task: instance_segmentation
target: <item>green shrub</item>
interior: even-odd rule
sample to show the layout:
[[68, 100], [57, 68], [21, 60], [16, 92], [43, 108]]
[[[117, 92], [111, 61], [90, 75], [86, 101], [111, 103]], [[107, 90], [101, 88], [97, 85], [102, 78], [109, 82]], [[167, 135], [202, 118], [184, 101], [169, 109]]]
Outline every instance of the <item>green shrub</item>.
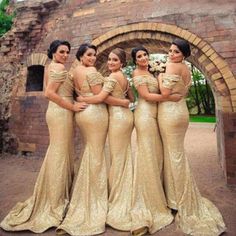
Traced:
[[9, 14], [6, 12], [6, 8], [9, 4], [9, 0], [2, 0], [0, 4], [0, 37], [6, 33], [6, 32], [10, 30], [13, 22], [13, 19], [15, 15], [13, 12], [13, 14]]

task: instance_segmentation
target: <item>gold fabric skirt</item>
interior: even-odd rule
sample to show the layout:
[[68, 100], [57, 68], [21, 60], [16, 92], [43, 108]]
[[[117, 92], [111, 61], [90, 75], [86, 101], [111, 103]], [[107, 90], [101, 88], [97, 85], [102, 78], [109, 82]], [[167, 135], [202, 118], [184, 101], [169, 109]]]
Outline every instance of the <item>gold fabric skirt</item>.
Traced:
[[161, 179], [162, 166], [163, 160], [163, 151], [162, 144], [157, 123], [157, 104], [148, 102], [140, 98], [134, 115], [135, 121], [135, 127], [137, 135], [137, 153], [134, 160], [134, 178], [133, 185], [132, 208], [131, 212], [132, 222], [131, 232], [146, 226], [151, 234], [170, 224], [173, 220], [173, 217], [170, 211], [167, 207], [167, 203], [165, 197]]
[[[19, 202], [9, 213], [0, 224], [1, 228], [7, 231], [14, 231], [29, 230], [40, 234], [49, 228], [58, 226], [62, 221], [67, 206], [69, 201], [69, 195], [72, 183], [73, 173], [73, 112], [62, 108], [50, 100], [46, 114], [46, 119], [49, 129], [50, 143], [35, 185], [33, 195], [24, 202]], [[64, 99], [72, 100], [70, 97]]]
[[104, 153], [104, 149], [108, 127], [108, 112], [105, 104], [100, 104], [94, 105], [90, 104], [84, 111], [76, 113], [75, 118], [84, 142], [84, 149], [80, 158], [80, 164], [77, 177], [75, 179], [73, 185], [73, 190], [72, 195], [65, 218], [57, 230], [59, 233], [64, 231], [72, 235], [93, 235], [101, 233], [105, 231], [105, 224], [108, 207], [107, 176], [106, 162]]
[[110, 155], [109, 185], [109, 208], [106, 223], [116, 229], [121, 230], [127, 231], [131, 230], [131, 219], [130, 212], [131, 208], [132, 192], [133, 170], [132, 156], [131, 149], [131, 137], [134, 124], [133, 123], [133, 113], [129, 109], [118, 106], [109, 106], [109, 128], [108, 135]]
[[214, 236], [219, 235], [226, 230], [225, 225], [219, 210], [208, 200], [202, 197], [198, 189], [190, 169], [189, 164], [184, 152], [184, 140], [189, 121], [189, 113], [184, 99], [178, 102], [164, 102], [159, 104], [158, 108], [158, 118], [164, 149], [164, 182], [165, 192], [168, 204], [169, 207], [178, 211], [177, 218], [179, 226], [183, 231], [185, 233], [191, 235]]

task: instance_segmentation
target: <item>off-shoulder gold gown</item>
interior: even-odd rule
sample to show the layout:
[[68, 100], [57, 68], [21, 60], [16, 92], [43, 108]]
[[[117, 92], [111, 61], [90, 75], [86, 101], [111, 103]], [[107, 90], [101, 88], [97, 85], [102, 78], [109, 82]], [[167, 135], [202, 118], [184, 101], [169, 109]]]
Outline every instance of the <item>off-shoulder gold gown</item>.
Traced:
[[[14, 231], [29, 230], [37, 233], [41, 233], [51, 227], [57, 227], [61, 222], [64, 216], [64, 212], [69, 200], [69, 194], [71, 186], [73, 174], [73, 112], [66, 109], [62, 108], [50, 100], [46, 114], [46, 119], [49, 130], [50, 139], [50, 143], [35, 185], [33, 194], [29, 199], [24, 202], [18, 202], [1, 223], [1, 228], [8, 231]], [[53, 81], [62, 83], [57, 92], [62, 98], [73, 102], [73, 84], [67, 72], [65, 71], [58, 73], [50, 70], [49, 75], [49, 83]]]
[[[84, 143], [84, 149], [80, 158], [80, 165], [77, 177], [73, 185], [73, 191], [66, 215], [64, 220], [57, 230], [58, 233], [65, 231], [71, 235], [92, 235], [99, 234], [105, 231], [105, 225], [108, 206], [107, 177], [106, 160], [105, 161], [104, 149], [108, 127], [108, 112], [105, 104], [90, 104], [84, 111], [76, 113], [75, 117]], [[93, 96], [90, 86], [104, 83], [103, 78], [98, 72], [95, 72], [87, 74], [86, 78], [80, 91], [79, 91], [82, 96]]]
[[[131, 217], [130, 212], [131, 208], [132, 188], [133, 172], [133, 168], [131, 150], [131, 137], [134, 124], [133, 123], [133, 113], [127, 108], [119, 106], [115, 106], [109, 105], [109, 127], [108, 134], [110, 157], [109, 184], [109, 205], [106, 223], [116, 229], [120, 230], [129, 231], [131, 228]], [[107, 81], [104, 85], [103, 90], [110, 92], [112, 96], [123, 99], [125, 98], [124, 92], [119, 84], [115, 78], [109, 77]]]
[[[131, 215], [132, 219], [132, 231], [139, 229], [143, 227], [147, 227], [150, 234], [152, 234], [164, 227], [168, 225], [173, 221], [173, 217], [170, 211], [167, 207], [167, 203], [165, 197], [161, 179], [162, 164], [163, 158], [163, 151], [162, 144], [157, 123], [157, 103], [148, 102], [139, 96], [138, 104], [134, 114], [135, 123], [135, 127], [137, 135], [137, 154], [134, 160], [134, 174], [133, 191]], [[142, 76], [137, 76], [133, 78], [136, 89], [139, 86], [146, 85], [150, 93], [158, 93], [158, 84], [156, 79], [150, 75], [144, 75]]]
[[[202, 197], [197, 187], [189, 166], [189, 164], [184, 152], [184, 141], [185, 135], [189, 122], [189, 115], [185, 100], [186, 99], [182, 99], [178, 102], [160, 102], [158, 108], [158, 120], [164, 147], [164, 182], [165, 192], [169, 208], [178, 210], [177, 217], [178, 224], [184, 233], [191, 235], [213, 236], [218, 235], [225, 231], [225, 225], [218, 209], [208, 200]], [[189, 87], [189, 85], [185, 86], [181, 77], [177, 75], [172, 75], [162, 74], [163, 86], [167, 88], [172, 89], [172, 93], [186, 94]]]

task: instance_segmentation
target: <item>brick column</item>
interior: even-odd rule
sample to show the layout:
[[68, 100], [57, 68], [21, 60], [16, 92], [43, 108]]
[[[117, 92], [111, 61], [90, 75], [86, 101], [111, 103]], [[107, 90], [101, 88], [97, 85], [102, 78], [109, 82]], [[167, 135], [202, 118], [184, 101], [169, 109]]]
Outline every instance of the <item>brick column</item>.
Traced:
[[223, 112], [218, 110], [217, 113], [218, 113], [217, 132], [218, 152], [220, 159], [228, 185], [236, 185], [236, 112]]

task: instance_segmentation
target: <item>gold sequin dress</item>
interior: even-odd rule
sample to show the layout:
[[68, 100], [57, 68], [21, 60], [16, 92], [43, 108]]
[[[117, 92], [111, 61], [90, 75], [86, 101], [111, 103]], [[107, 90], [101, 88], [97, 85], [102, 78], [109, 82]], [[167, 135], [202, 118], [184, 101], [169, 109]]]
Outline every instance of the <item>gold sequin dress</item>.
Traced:
[[[105, 231], [105, 225], [108, 206], [107, 177], [106, 160], [105, 161], [104, 149], [108, 127], [108, 112], [105, 104], [90, 104], [83, 112], [77, 112], [75, 116], [77, 124], [80, 130], [84, 145], [84, 149], [80, 158], [80, 164], [77, 177], [73, 186], [73, 192], [66, 216], [62, 224], [58, 227], [57, 232], [64, 231], [71, 235], [92, 235], [99, 234]], [[79, 92], [82, 96], [93, 96], [90, 86], [101, 84], [103, 84], [104, 80], [100, 73], [96, 72], [88, 73]]]
[[[64, 216], [64, 212], [69, 200], [69, 194], [72, 182], [73, 172], [73, 112], [63, 108], [50, 100], [46, 114], [46, 119], [49, 130], [50, 139], [50, 143], [35, 185], [33, 194], [29, 199], [24, 202], [18, 202], [1, 223], [1, 228], [8, 231], [14, 231], [29, 230], [40, 234], [49, 228], [58, 226], [61, 222]], [[73, 102], [73, 82], [66, 71], [59, 72], [51, 71], [49, 73], [49, 81], [47, 82], [53, 81], [62, 83], [57, 92], [62, 98]]]
[[[167, 204], [164, 193], [161, 179], [161, 175], [163, 155], [163, 151], [161, 139], [159, 133], [157, 122], [157, 103], [148, 102], [139, 96], [138, 104], [134, 114], [135, 123], [135, 127], [137, 135], [137, 153], [134, 160], [134, 178], [133, 187], [132, 208], [131, 212], [132, 220], [132, 231], [139, 229], [143, 227], [147, 227], [150, 234], [152, 234], [164, 227], [168, 225], [173, 221], [173, 217], [170, 211], [167, 207]], [[141, 76], [135, 76], [133, 79], [136, 88], [142, 85], [146, 85], [150, 93], [158, 93], [158, 84], [156, 78], [150, 75], [143, 75]]]
[[[184, 141], [185, 135], [189, 122], [189, 115], [185, 100], [186, 99], [182, 99], [178, 102], [161, 102], [158, 107], [158, 120], [164, 147], [164, 184], [167, 201], [170, 208], [178, 210], [177, 217], [178, 224], [184, 233], [191, 235], [213, 236], [218, 235], [225, 231], [225, 225], [221, 215], [217, 208], [208, 200], [201, 196], [191, 172], [188, 161], [184, 152]], [[181, 77], [177, 75], [172, 75], [162, 74], [163, 87], [172, 89], [172, 93], [186, 94], [190, 85], [185, 86]]]
[[[109, 184], [109, 208], [106, 223], [116, 229], [120, 230], [129, 231], [131, 228], [131, 218], [130, 214], [131, 206], [132, 191], [133, 169], [131, 150], [131, 136], [134, 124], [133, 123], [133, 113], [127, 108], [119, 106], [115, 106], [109, 105], [109, 129], [108, 134], [110, 157]], [[109, 77], [107, 82], [105, 82], [103, 89], [108, 92], [114, 97], [124, 99], [125, 97], [124, 92], [119, 84], [115, 78]]]

